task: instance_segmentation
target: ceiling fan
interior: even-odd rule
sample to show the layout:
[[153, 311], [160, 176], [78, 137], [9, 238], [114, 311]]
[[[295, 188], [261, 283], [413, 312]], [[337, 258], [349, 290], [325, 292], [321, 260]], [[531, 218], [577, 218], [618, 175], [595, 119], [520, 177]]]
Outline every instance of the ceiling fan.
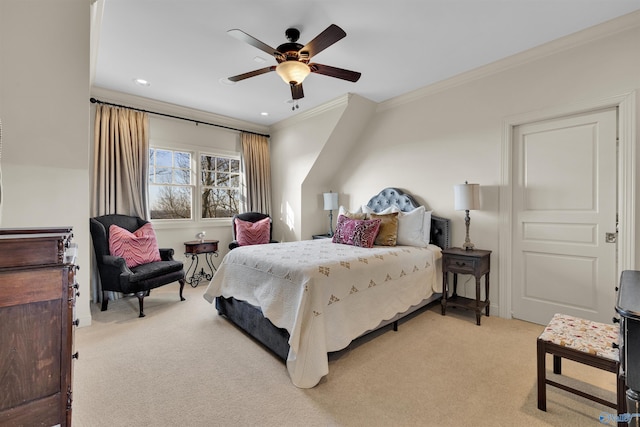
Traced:
[[247, 43], [275, 57], [278, 64], [227, 78], [233, 82], [237, 82], [252, 77], [274, 71], [290, 86], [293, 100], [304, 98], [302, 83], [306, 76], [312, 73], [320, 74], [353, 82], [357, 82], [362, 73], [316, 63], [309, 63], [311, 58], [347, 35], [338, 25], [332, 24], [306, 45], [297, 44], [300, 33], [298, 29], [290, 28], [286, 30], [285, 35], [289, 42], [282, 44], [275, 49], [239, 29], [234, 29], [227, 31], [230, 35], [237, 39]]

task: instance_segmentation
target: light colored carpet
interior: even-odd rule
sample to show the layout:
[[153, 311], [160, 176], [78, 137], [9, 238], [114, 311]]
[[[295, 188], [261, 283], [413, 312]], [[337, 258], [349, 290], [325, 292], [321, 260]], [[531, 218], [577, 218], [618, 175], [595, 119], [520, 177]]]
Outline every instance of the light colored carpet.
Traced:
[[[401, 323], [398, 333], [387, 328], [355, 342], [347, 350], [331, 355], [328, 375], [314, 389], [298, 389], [290, 382], [284, 363], [216, 313], [214, 306], [201, 298], [206, 286], [184, 287], [187, 301], [179, 302], [176, 284], [157, 289], [145, 301], [145, 318], [137, 318], [137, 298], [129, 298], [110, 303], [108, 312], [100, 312], [98, 306], [92, 307], [93, 325], [76, 330], [76, 348], [81, 357], [75, 362], [74, 379], [73, 425], [77, 427], [126, 426], [552, 426], [598, 426], [600, 413], [612, 413], [612, 409], [551, 387], [547, 388], [547, 413], [537, 410], [536, 363], [536, 339], [544, 327], [522, 321], [482, 317], [482, 326], [476, 326], [474, 313], [451, 309], [443, 317], [437, 304]], [[613, 374], [564, 360], [563, 374], [579, 378], [581, 386], [610, 400], [615, 400], [615, 378]], [[560, 380], [576, 385], [577, 381], [563, 376]]]

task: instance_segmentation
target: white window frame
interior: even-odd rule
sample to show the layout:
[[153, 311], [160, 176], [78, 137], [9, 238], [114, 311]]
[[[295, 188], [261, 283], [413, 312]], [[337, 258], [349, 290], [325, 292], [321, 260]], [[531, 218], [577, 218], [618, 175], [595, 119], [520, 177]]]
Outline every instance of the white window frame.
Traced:
[[[153, 144], [153, 140], [150, 145], [150, 149], [166, 150], [174, 152], [183, 152], [191, 154], [191, 198], [192, 218], [188, 219], [151, 219], [152, 223], [160, 228], [172, 228], [180, 225], [191, 226], [200, 224], [210, 226], [220, 225], [229, 223], [231, 217], [217, 218], [202, 218], [202, 207], [201, 192], [203, 187], [202, 183], [201, 156], [222, 157], [237, 160], [240, 168], [239, 177], [239, 188], [241, 196], [241, 205], [238, 212], [243, 212], [246, 202], [244, 194], [245, 179], [244, 166], [239, 153], [215, 149], [204, 149], [201, 147], [196, 147], [184, 145], [169, 146]], [[149, 212], [152, 206], [149, 206]]]
[[[176, 153], [186, 153], [190, 155], [189, 184], [159, 183], [150, 183], [151, 173], [151, 169], [149, 172], [148, 181], [149, 189], [149, 206], [146, 207], [151, 215], [151, 201], [151, 189], [154, 185], [174, 187], [188, 187], [191, 191], [191, 209], [190, 218], [183, 218], [153, 219], [154, 222], [171, 222], [180, 221], [182, 222], [194, 220], [194, 192], [195, 190], [193, 169], [194, 165], [194, 155], [191, 150], [160, 147], [150, 146], [149, 150], [155, 150], [156, 152], [159, 150], [172, 152], [172, 157]], [[183, 168], [179, 168], [173, 163], [170, 168], [172, 170], [184, 170]], [[156, 170], [153, 171], [153, 176], [156, 176]]]
[[[201, 221], [208, 221], [224, 219], [229, 219], [232, 217], [210, 218], [203, 218], [202, 215], [203, 212], [202, 199], [201, 195], [204, 188], [219, 188], [216, 186], [208, 186], [203, 183], [202, 157], [205, 156], [217, 158], [223, 158], [238, 162], [238, 184], [237, 189], [240, 196], [240, 200], [237, 213], [243, 212], [245, 201], [243, 195], [244, 177], [244, 173], [241, 159], [239, 154], [232, 156], [225, 154], [216, 153], [211, 151], [198, 151], [197, 168], [197, 184], [198, 214], [198, 219]], [[236, 188], [234, 187], [228, 186], [224, 188]], [[218, 172], [216, 168], [216, 173], [225, 173], [223, 172]], [[233, 175], [230, 171], [228, 175]]]

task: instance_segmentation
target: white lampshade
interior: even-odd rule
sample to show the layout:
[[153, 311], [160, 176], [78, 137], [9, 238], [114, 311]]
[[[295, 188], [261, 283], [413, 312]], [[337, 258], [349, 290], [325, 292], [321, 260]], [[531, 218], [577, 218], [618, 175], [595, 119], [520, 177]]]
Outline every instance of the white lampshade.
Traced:
[[455, 203], [455, 210], [476, 210], [480, 209], [479, 184], [471, 184], [465, 183], [465, 184], [454, 185]]
[[328, 192], [330, 193], [323, 193], [324, 199], [324, 210], [333, 210], [338, 209], [338, 193]]
[[311, 71], [308, 65], [302, 62], [292, 60], [290, 61], [286, 61], [281, 63], [276, 66], [276, 73], [283, 79], [285, 83], [290, 84], [298, 84], [302, 83], [305, 78], [309, 75]]

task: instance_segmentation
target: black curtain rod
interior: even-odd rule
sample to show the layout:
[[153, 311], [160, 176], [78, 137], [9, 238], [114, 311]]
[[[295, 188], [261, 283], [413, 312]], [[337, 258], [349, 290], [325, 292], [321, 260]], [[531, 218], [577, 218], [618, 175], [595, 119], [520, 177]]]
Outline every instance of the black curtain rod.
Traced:
[[124, 108], [146, 113], [151, 114], [172, 118], [181, 120], [193, 122], [197, 125], [199, 124], [203, 124], [211, 126], [218, 127], [230, 130], [263, 136], [269, 138], [271, 135], [248, 131], [239, 129], [227, 126], [211, 123], [201, 121], [193, 119], [181, 117], [173, 115], [162, 113], [155, 112], [137, 108], [101, 101], [95, 98], [90, 98], [90, 103], [95, 103], [117, 107]]

